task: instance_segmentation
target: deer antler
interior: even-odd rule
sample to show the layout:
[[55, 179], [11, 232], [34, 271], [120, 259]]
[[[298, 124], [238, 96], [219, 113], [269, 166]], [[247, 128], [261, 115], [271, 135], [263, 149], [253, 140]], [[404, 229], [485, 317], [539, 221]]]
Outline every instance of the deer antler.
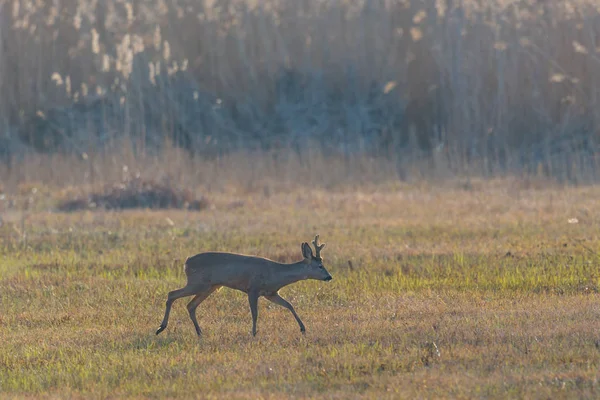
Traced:
[[312, 243], [314, 245], [316, 253], [315, 258], [320, 258], [320, 251], [325, 247], [325, 243], [324, 243], [320, 245], [318, 244], [319, 240], [319, 235], [316, 235], [315, 238]]

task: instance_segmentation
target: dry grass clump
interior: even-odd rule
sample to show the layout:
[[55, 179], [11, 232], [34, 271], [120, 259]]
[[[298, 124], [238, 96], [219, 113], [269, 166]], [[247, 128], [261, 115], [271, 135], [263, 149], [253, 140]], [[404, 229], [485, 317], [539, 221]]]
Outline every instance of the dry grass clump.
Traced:
[[197, 198], [192, 191], [186, 188], [178, 188], [169, 183], [135, 177], [116, 184], [104, 184], [100, 191], [90, 193], [85, 197], [80, 197], [62, 200], [58, 206], [58, 210], [69, 212], [80, 210], [102, 208], [100, 209], [113, 210], [139, 208], [158, 209], [165, 209], [172, 208], [194, 210], [201, 210], [208, 207], [208, 200], [203, 197]]

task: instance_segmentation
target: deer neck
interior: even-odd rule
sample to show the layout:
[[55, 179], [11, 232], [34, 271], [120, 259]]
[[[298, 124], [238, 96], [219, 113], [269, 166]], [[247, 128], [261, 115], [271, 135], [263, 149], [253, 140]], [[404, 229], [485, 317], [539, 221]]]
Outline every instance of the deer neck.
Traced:
[[288, 264], [282, 264], [279, 273], [279, 279], [283, 286], [302, 280], [308, 279], [307, 271], [306, 270], [304, 261], [299, 261], [299, 262]]

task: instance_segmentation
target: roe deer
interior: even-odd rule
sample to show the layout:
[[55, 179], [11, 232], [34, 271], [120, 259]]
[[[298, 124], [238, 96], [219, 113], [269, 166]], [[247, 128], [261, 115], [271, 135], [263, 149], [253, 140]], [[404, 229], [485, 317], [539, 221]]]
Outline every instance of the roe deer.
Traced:
[[328, 281], [333, 278], [324, 267], [321, 252], [325, 245], [317, 243], [320, 235], [316, 235], [313, 242], [316, 252], [314, 256], [309, 244], [305, 242], [301, 245], [303, 260], [295, 263], [285, 264], [259, 257], [228, 253], [211, 252], [201, 253], [186, 259], [184, 268], [187, 278], [187, 285], [183, 288], [172, 291], [168, 294], [164, 319], [156, 332], [157, 336], [167, 327], [169, 315], [172, 304], [176, 299], [192, 295], [196, 295], [187, 305], [189, 315], [194, 325], [198, 336], [202, 333], [196, 317], [196, 307], [210, 295], [223, 286], [238, 290], [247, 293], [253, 322], [252, 333], [255, 337], [258, 312], [258, 297], [263, 296], [268, 300], [290, 310], [299, 325], [301, 332], [305, 333], [305, 326], [291, 304], [278, 294], [279, 289], [287, 285], [301, 280], [312, 279]]

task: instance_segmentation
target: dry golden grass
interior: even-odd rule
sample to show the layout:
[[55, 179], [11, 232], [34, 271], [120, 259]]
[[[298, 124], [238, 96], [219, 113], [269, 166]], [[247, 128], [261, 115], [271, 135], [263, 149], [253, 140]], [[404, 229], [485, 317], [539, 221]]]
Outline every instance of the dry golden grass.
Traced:
[[[0, 234], [0, 389], [3, 397], [248, 398], [597, 398], [599, 393], [600, 339], [598, 252], [599, 187], [564, 187], [534, 180], [503, 179], [438, 184], [385, 184], [329, 190], [300, 186], [270, 191], [215, 191], [209, 198], [214, 207], [200, 212], [170, 211], [83, 212], [64, 214], [35, 209], [25, 214], [6, 209]], [[168, 328], [160, 337], [153, 334], [161, 319], [167, 292], [184, 285], [182, 262], [188, 255], [207, 250], [237, 251], [288, 261], [300, 258], [300, 243], [318, 232], [326, 243], [325, 262], [335, 279], [330, 282], [302, 282], [281, 291], [293, 303], [308, 328], [304, 337], [287, 311], [259, 301], [259, 336], [250, 336], [251, 320], [245, 296], [225, 289], [209, 298], [197, 311], [205, 336], [198, 341], [182, 300], [176, 301]]]
[[[218, 2], [138, 1], [98, 2], [67, 0], [58, 4], [18, 0], [0, 3], [0, 125], [0, 183], [0, 398], [38, 398], [599, 398], [600, 392], [599, 236], [600, 186], [568, 187], [538, 178], [551, 175], [572, 183], [597, 178], [598, 75], [596, 38], [600, 14], [592, 1], [347, 2], [248, 1]], [[259, 336], [251, 338], [249, 309], [243, 294], [225, 290], [210, 297], [197, 311], [205, 336], [198, 341], [182, 301], [176, 301], [168, 330], [156, 338], [167, 292], [185, 284], [181, 266], [186, 256], [209, 250], [242, 252], [290, 262], [300, 257], [300, 244], [317, 233], [328, 243], [324, 259], [334, 279], [330, 284], [304, 281], [283, 290], [305, 322], [308, 334], [301, 336], [290, 313], [260, 301]], [[88, 196], [101, 188], [139, 175], [188, 189], [190, 196], [206, 196], [211, 207], [201, 211], [163, 210], [55, 212], [60, 201]], [[43, 148], [64, 146], [68, 154], [31, 154], [22, 143]], [[187, 135], [196, 156], [169, 146]], [[531, 173], [527, 178], [476, 179], [525, 170]], [[414, 148], [436, 149], [424, 162]], [[230, 152], [245, 145], [276, 150]], [[399, 175], [408, 180], [391, 184]]]

